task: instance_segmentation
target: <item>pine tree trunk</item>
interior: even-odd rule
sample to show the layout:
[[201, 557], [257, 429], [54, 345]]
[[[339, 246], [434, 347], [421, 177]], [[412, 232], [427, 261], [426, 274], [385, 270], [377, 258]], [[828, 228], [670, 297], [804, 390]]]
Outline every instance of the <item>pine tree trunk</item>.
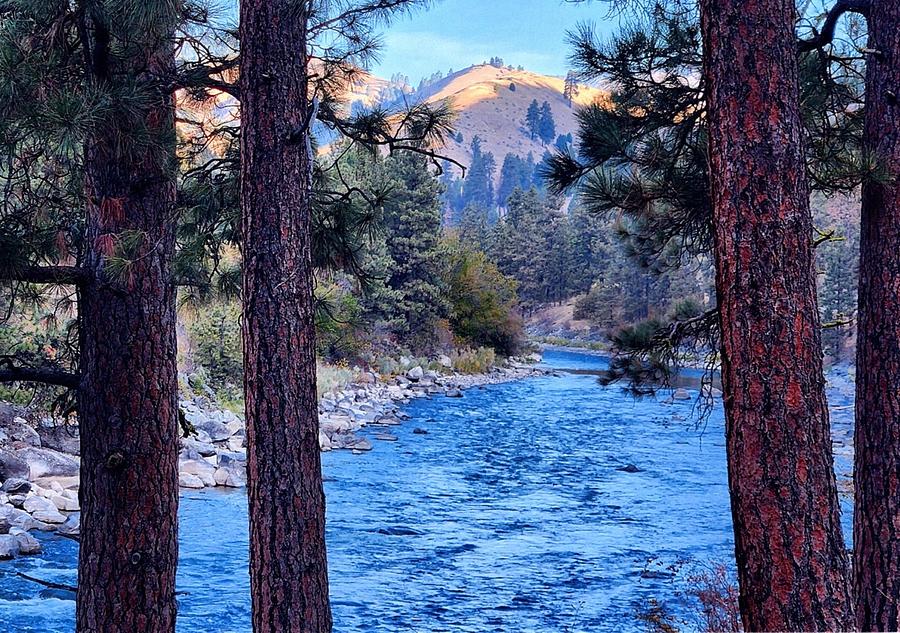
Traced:
[[900, 0], [872, 0], [868, 18], [869, 48], [878, 52], [867, 55], [866, 99], [864, 141], [866, 150], [882, 173], [863, 184], [859, 293], [855, 450], [854, 582], [858, 626], [863, 630], [891, 631], [900, 629], [900, 182], [900, 106], [897, 95], [900, 90]]
[[309, 116], [306, 40], [306, 5], [292, 0], [244, 0], [241, 4], [241, 196], [243, 231], [243, 320], [248, 458], [248, 485], [250, 520], [250, 569], [254, 632], [259, 633], [319, 633], [331, 631], [325, 539], [325, 508], [318, 438], [318, 429], [310, 219], [312, 154], [308, 138]]
[[848, 562], [841, 530], [824, 385], [812, 249], [812, 226], [804, 164], [794, 29], [795, 6], [792, 0], [701, 0], [701, 11], [709, 116], [711, 184], [714, 212], [718, 302], [720, 306], [728, 463], [742, 617], [745, 628], [752, 631], [847, 630], [852, 628]]
[[[78, 403], [81, 434], [81, 529], [76, 618], [79, 633], [174, 632], [176, 619], [175, 576], [177, 561], [178, 445], [175, 288], [170, 271], [174, 249], [174, 220], [175, 186], [171, 161], [174, 149], [174, 105], [171, 94], [161, 94], [146, 109], [146, 119], [160, 147], [148, 148], [126, 137], [113, 123], [96, 132], [86, 146], [86, 265], [94, 280], [82, 289], [79, 297], [82, 377]], [[138, 245], [126, 255], [134, 261], [121, 275], [110, 272], [109, 256], [132, 238]], [[150, 56], [145, 79], [168, 69], [173, 61], [171, 48]]]

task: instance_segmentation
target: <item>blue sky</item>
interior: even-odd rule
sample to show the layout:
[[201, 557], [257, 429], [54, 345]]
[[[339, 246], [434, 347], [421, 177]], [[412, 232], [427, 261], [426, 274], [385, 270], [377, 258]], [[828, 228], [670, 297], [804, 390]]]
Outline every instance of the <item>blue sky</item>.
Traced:
[[[371, 69], [376, 75], [387, 78], [398, 72], [407, 75], [414, 86], [423, 77], [439, 70], [445, 73], [451, 68], [458, 70], [499, 55], [507, 64], [550, 75], [565, 75], [569, 68], [567, 60], [570, 51], [566, 43], [566, 33], [582, 22], [593, 22], [600, 32], [607, 31], [616, 23], [609, 16], [609, 3], [598, 0], [587, 2], [576, 2], [572, 0], [436, 0], [430, 8], [399, 17], [383, 31], [381, 56]], [[237, 19], [238, 0], [212, 0], [229, 22]]]
[[399, 18], [384, 32], [381, 60], [372, 68], [376, 75], [387, 77], [398, 71], [408, 75], [413, 83], [437, 70], [445, 72], [452, 67], [455, 71], [498, 55], [507, 63], [545, 74], [564, 75], [569, 67], [566, 61], [569, 52], [565, 39], [566, 31], [574, 28], [579, 22], [590, 21], [600, 25], [608, 20], [608, 5], [602, 2], [572, 3], [559, 0], [439, 0], [430, 9]]

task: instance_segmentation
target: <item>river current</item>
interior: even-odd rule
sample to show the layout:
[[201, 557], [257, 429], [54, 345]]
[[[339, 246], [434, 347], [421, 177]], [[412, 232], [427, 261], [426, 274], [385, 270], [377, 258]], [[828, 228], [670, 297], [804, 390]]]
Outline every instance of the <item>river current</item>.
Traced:
[[[728, 567], [733, 555], [721, 408], [717, 406], [703, 426], [696, 426], [694, 400], [667, 402], [665, 396], [635, 400], [616, 386], [599, 386], [595, 376], [565, 371], [602, 369], [603, 358], [562, 351], [547, 351], [543, 362], [557, 374], [469, 390], [461, 400], [442, 397], [413, 401], [405, 410], [413, 417], [395, 430], [398, 442], [374, 442], [374, 450], [361, 456], [344, 451], [323, 454], [326, 483], [331, 593], [336, 633], [454, 632], [565, 633], [644, 630], [636, 616], [654, 600], [689, 624], [697, 608], [683, 590], [683, 578], [723, 562]], [[244, 491], [183, 491], [180, 516], [179, 633], [249, 632], [247, 504]], [[64, 538], [43, 535], [44, 555], [0, 564], [0, 631], [59, 633], [73, 630], [74, 602], [67, 592], [51, 591], [14, 576], [17, 570], [55, 582], [75, 584], [78, 544]], [[633, 464], [639, 472], [619, 470]]]

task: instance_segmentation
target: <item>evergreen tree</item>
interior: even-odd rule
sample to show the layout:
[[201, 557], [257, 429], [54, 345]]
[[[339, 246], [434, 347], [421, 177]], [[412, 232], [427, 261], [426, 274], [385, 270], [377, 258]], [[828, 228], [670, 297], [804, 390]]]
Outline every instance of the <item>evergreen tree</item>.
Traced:
[[[0, 382], [48, 384], [68, 390], [57, 401], [63, 414], [77, 410], [80, 432], [82, 526], [75, 617], [77, 631], [116, 630], [175, 631], [178, 491], [177, 448], [178, 428], [173, 257], [176, 245], [173, 211], [176, 199], [174, 86], [186, 83], [174, 56], [176, 38], [188, 49], [197, 42], [185, 34], [203, 17], [184, 10], [180, 3], [93, 3], [89, 9], [77, 3], [22, 2], [6, 5], [0, 19], [1, 141], [5, 158], [0, 218], [0, 277], [8, 284], [5, 305], [13, 308], [24, 298], [38, 300], [50, 294], [61, 316], [70, 308], [77, 314], [60, 355], [25, 358], [0, 350]], [[52, 287], [52, 293], [35, 292], [36, 285]]]
[[900, 381], [900, 349], [897, 326], [900, 317], [900, 131], [900, 116], [896, 93], [900, 80], [900, 3], [895, 0], [873, 0], [857, 5], [839, 1], [827, 18], [831, 24], [847, 10], [865, 11], [869, 31], [865, 50], [878, 52], [866, 55], [865, 114], [862, 151], [874, 170], [863, 180], [859, 269], [859, 323], [858, 327], [854, 482], [855, 492], [853, 575], [856, 598], [856, 622], [860, 630], [889, 630], [900, 627], [900, 539], [895, 518], [900, 516], [900, 501], [896, 492], [900, 483], [900, 395], [895, 387]]
[[[749, 4], [738, 0], [701, 0], [705, 76], [708, 80], [709, 152], [718, 300], [722, 315], [723, 380], [727, 450], [743, 623], [746, 630], [850, 630], [853, 626], [848, 564], [841, 525], [824, 382], [813, 263], [812, 227], [800, 105], [794, 6], [769, 0]], [[772, 540], [771, 535], [788, 530], [793, 534], [788, 541]], [[755, 105], [769, 104], [765, 115]]]
[[505, 157], [502, 165], [497, 193], [497, 202], [499, 206], [504, 207], [509, 196], [516, 188], [527, 190], [533, 185], [534, 166], [533, 159], [529, 154], [529, 159], [524, 159], [509, 152]]
[[[808, 162], [776, 168], [749, 150], [735, 158], [744, 135], [732, 128], [719, 137], [721, 143], [735, 142], [717, 159], [734, 175], [754, 164], [766, 173], [746, 180], [762, 186], [783, 186], [785, 178], [794, 178], [791, 193], [805, 178], [804, 167], [817, 188], [842, 188], [859, 181], [858, 114], [859, 93], [854, 89], [852, 62], [837, 73], [817, 55], [800, 58], [802, 100], [782, 93], [791, 91], [792, 54], [797, 43], [788, 41], [793, 28], [787, 7], [755, 6], [749, 11], [747, 3], [705, 2], [706, 28], [717, 32], [706, 40], [728, 44], [706, 54], [715, 56], [715, 71], [699, 72], [700, 31], [691, 23], [666, 15], [662, 6], [653, 16], [654, 26], [625, 32], [607, 46], [597, 44], [588, 28], [575, 36], [576, 56], [587, 73], [616, 82], [612, 109], [588, 108], [581, 112], [579, 155], [556, 155], [550, 165], [554, 184], [579, 182], [585, 200], [593, 210], [611, 212], [634, 220], [628, 228], [635, 254], [663, 271], [711, 250], [713, 239], [708, 150], [707, 78], [713, 73], [722, 86], [717, 94], [737, 109], [747, 104], [747, 94], [723, 96], [739, 82], [750, 85], [736, 70], [735, 59], [747, 61], [746, 69], [767, 67], [765, 84], [779, 94], [759, 96], [760, 102], [779, 104], [781, 116], [770, 116], [769, 125], [791, 127], [783, 136], [798, 141], [801, 136], [792, 107], [803, 103]], [[827, 554], [816, 558], [806, 531], [803, 536], [802, 560], [790, 567], [809, 577], [810, 596], [805, 611], [789, 614], [778, 609], [794, 598], [784, 594], [779, 599], [767, 579], [790, 570], [763, 561], [747, 548], [765, 548], [759, 537], [739, 538], [738, 555], [745, 627], [847, 628], [847, 598], [831, 467], [825, 466], [831, 452], [819, 388], [817, 353], [806, 346], [810, 339], [817, 343], [817, 315], [809, 316], [808, 270], [789, 269], [799, 254], [805, 257], [811, 227], [801, 199], [762, 194], [758, 199], [796, 204], [793, 217], [806, 229], [772, 233], [779, 236], [802, 235], [799, 244], [782, 252], [772, 274], [797, 275], [796, 295], [784, 300], [801, 306], [808, 334], [790, 337], [797, 346], [788, 365], [808, 397], [798, 402], [796, 423], [815, 430], [815, 447], [804, 446], [802, 454], [816, 473], [817, 487], [800, 513], [795, 503], [790, 512], [770, 515], [780, 528], [815, 515], [828, 543]], [[619, 368], [632, 377], [628, 366], [655, 374], [656, 380], [665, 380], [667, 363], [682, 341], [704, 339], [709, 350], [719, 350], [718, 326], [727, 322], [712, 310], [669, 323], [663, 321], [616, 340], [621, 349], [644, 350], [635, 357], [629, 355]], [[746, 480], [746, 493], [734, 498], [736, 530], [740, 535], [768, 482]], [[732, 40], [731, 28], [762, 38], [781, 37], [777, 44]], [[729, 452], [734, 477], [751, 474], [740, 470], [741, 448], [730, 443]], [[741, 409], [732, 425], [748, 425], [759, 403]], [[779, 427], [779, 446], [791, 447], [796, 435], [783, 425]], [[737, 369], [739, 362], [752, 363], [753, 356], [738, 359], [728, 352], [738, 377], [749, 378], [746, 369]], [[770, 465], [793, 485], [791, 465], [780, 462]], [[772, 150], [767, 158], [797, 156], [796, 146]], [[686, 68], [698, 68], [699, 84], [682, 82]], [[761, 22], [775, 15], [782, 21], [776, 33]], [[749, 324], [731, 342], [747, 341]], [[733, 328], [737, 307], [730, 306], [728, 327]], [[728, 298], [750, 302], [750, 294]], [[769, 132], [758, 132], [757, 138], [770, 139]], [[777, 583], [781, 591], [797, 584]], [[648, 74], [663, 80], [648, 84]], [[775, 351], [764, 361], [770, 368]], [[783, 287], [780, 281], [765, 287]], [[762, 385], [761, 394], [774, 383]]]
[[577, 74], [573, 71], [569, 70], [567, 73], [564, 84], [564, 91], [563, 93], [564, 97], [568, 102], [570, 109], [573, 105], [573, 100], [579, 93], [579, 87], [577, 79]]
[[543, 144], [551, 143], [556, 138], [556, 128], [550, 104], [545, 101], [542, 105], [540, 111], [540, 116], [538, 124], [538, 134]]
[[[246, 0], [240, 4], [241, 204], [242, 287], [250, 527], [250, 573], [254, 631], [272, 633], [289, 627], [309, 633], [329, 633], [332, 629], [325, 543], [325, 513], [318, 434], [312, 228], [315, 166], [311, 129], [314, 119], [355, 143], [388, 146], [392, 152], [410, 151], [438, 159], [428, 148], [443, 143], [450, 132], [447, 106], [413, 105], [399, 120], [386, 110], [378, 107], [351, 121], [343, 120], [338, 94], [365, 67], [377, 45], [373, 40], [374, 24], [426, 3], [419, 0], [400, 0], [387, 6], [378, 1], [328, 3], [315, 7], [292, 0]], [[323, 196], [339, 204], [354, 192], [348, 189]], [[314, 48], [319, 67], [313, 75], [307, 68]]]
[[379, 177], [389, 193], [384, 205], [384, 221], [387, 250], [392, 262], [386, 284], [399, 298], [396, 315], [386, 314], [388, 318], [400, 323], [398, 333], [405, 340], [424, 348], [430, 343], [437, 321], [448, 316], [448, 307], [444, 298], [445, 289], [442, 282], [441, 221], [441, 198], [443, 191], [440, 182], [429, 172], [427, 158], [407, 153], [395, 155], [384, 160]]
[[541, 128], [541, 108], [536, 98], [528, 107], [525, 120], [525, 126], [530, 135], [531, 140], [533, 140], [539, 135]]
[[459, 225], [459, 239], [464, 244], [471, 245], [475, 248], [482, 251], [486, 251], [490, 242], [490, 238], [491, 228], [489, 224], [488, 211], [482, 207], [475, 205], [469, 205], [463, 210], [461, 221]]
[[493, 181], [496, 165], [493, 155], [489, 152], [483, 153], [481, 147], [481, 140], [477, 135], [471, 143], [472, 158], [463, 188], [463, 199], [465, 205], [472, 204], [479, 205], [486, 209], [491, 209], [494, 205], [494, 196]]
[[556, 283], [554, 279], [545, 276], [549, 268], [546, 262], [551, 255], [547, 246], [548, 236], [554, 228], [553, 215], [535, 188], [526, 191], [515, 189], [507, 201], [507, 213], [496, 226], [490, 240], [490, 255], [503, 273], [517, 280], [519, 296], [527, 310], [549, 300], [549, 288]]

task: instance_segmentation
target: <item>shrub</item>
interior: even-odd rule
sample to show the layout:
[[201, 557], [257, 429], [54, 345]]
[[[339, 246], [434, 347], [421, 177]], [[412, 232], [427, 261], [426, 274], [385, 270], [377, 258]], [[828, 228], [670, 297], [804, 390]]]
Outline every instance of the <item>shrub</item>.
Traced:
[[191, 339], [193, 361], [203, 368], [209, 385], [216, 391], [229, 385], [233, 388], [242, 384], [243, 378], [242, 342], [240, 324], [240, 306], [235, 301], [213, 305], [198, 312], [187, 328]]
[[451, 328], [455, 334], [463, 343], [481, 347], [491, 347], [499, 354], [509, 356], [516, 354], [521, 349], [524, 339], [523, 325], [517, 309], [516, 282], [500, 272], [496, 265], [489, 261], [483, 252], [470, 249], [457, 242], [450, 245], [451, 263], [448, 282], [452, 311], [450, 322]]
[[357, 370], [341, 365], [333, 365], [317, 363], [317, 391], [320, 399], [325, 394], [337, 391], [356, 381], [359, 375]]
[[594, 283], [587, 294], [578, 297], [575, 301], [573, 313], [573, 317], [578, 320], [585, 320], [598, 325], [610, 325], [614, 320], [615, 316], [611, 307], [614, 303], [610, 299], [610, 294], [606, 288], [600, 283]]
[[481, 347], [474, 350], [470, 349], [466, 349], [455, 351], [451, 356], [453, 369], [458, 372], [464, 374], [480, 374], [488, 372], [494, 365], [496, 361], [496, 354], [492, 348]]

